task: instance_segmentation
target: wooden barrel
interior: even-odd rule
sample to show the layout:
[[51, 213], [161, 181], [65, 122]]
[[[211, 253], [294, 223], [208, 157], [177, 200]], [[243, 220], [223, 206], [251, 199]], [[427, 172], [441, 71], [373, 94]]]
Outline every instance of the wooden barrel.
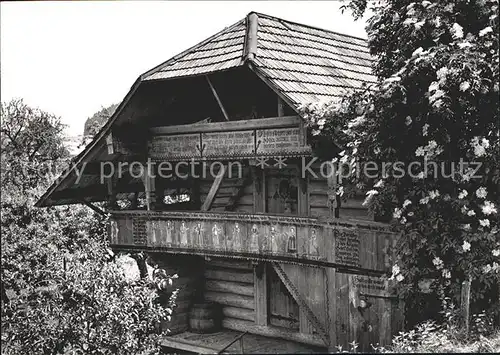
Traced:
[[221, 326], [221, 322], [222, 314], [220, 306], [218, 304], [210, 302], [204, 303], [198, 303], [193, 305], [190, 312], [189, 319], [189, 323], [191, 331], [197, 333], [211, 333], [219, 331]]

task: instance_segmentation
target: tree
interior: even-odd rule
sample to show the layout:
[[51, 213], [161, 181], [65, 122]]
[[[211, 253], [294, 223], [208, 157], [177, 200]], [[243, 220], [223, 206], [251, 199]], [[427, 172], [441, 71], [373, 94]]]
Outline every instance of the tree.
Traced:
[[[393, 229], [401, 234], [398, 256], [391, 277], [399, 282], [402, 294], [411, 308], [421, 282], [431, 279], [433, 291], [443, 297], [459, 298], [461, 281], [471, 278], [473, 287], [472, 302], [474, 310], [487, 308], [498, 314], [500, 308], [498, 292], [500, 269], [500, 244], [499, 227], [500, 178], [499, 57], [498, 16], [498, 2], [482, 0], [441, 1], [437, 2], [404, 0], [368, 2], [364, 0], [354, 0], [348, 6], [358, 18], [371, 6], [373, 13], [367, 24], [368, 42], [371, 54], [375, 57], [374, 72], [378, 78], [378, 83], [354, 92], [340, 102], [304, 105], [302, 112], [309, 122], [312, 139], [316, 142], [327, 139], [345, 147], [338, 157], [331, 157], [357, 173], [344, 180], [339, 192], [348, 194], [354, 187], [367, 191], [366, 203], [375, 215], [393, 217]], [[368, 162], [374, 162], [380, 171], [379, 176], [370, 178], [365, 173]]]
[[1, 148], [1, 183], [3, 188], [10, 186], [18, 189], [25, 194], [31, 189], [41, 184], [47, 184], [47, 177], [51, 178], [54, 173], [67, 164], [69, 153], [63, 143], [62, 137], [65, 126], [61, 123], [60, 118], [36, 108], [32, 108], [25, 104], [22, 99], [14, 99], [7, 103], [1, 103], [1, 126], [0, 130]]
[[84, 128], [84, 136], [91, 137], [95, 136], [113, 114], [116, 109], [118, 105], [117, 104], [113, 104], [107, 107], [103, 107], [97, 112], [86, 120]]

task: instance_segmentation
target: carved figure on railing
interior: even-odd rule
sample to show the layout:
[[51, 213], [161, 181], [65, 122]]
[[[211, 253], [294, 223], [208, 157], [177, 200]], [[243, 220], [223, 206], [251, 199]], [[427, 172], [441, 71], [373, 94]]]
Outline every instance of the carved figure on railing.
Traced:
[[197, 245], [202, 246], [203, 244], [203, 235], [202, 224], [198, 222], [195, 228], [196, 241]]
[[166, 240], [167, 246], [170, 246], [173, 242], [174, 230], [174, 226], [172, 221], [167, 221], [167, 227]]
[[240, 244], [240, 239], [241, 231], [240, 227], [238, 223], [235, 223], [232, 233], [227, 233], [226, 240], [226, 249], [231, 250]]
[[183, 246], [188, 244], [188, 232], [189, 228], [187, 226], [185, 221], [182, 221], [180, 229], [180, 242]]
[[293, 227], [291, 227], [289, 233], [287, 245], [287, 251], [290, 253], [294, 253], [297, 251], [296, 242], [296, 237], [295, 228]]
[[220, 248], [222, 247], [224, 243], [223, 238], [223, 231], [221, 227], [216, 223], [215, 222], [212, 228], [212, 232], [213, 244], [215, 248]]
[[249, 249], [250, 251], [257, 252], [259, 251], [258, 236], [259, 238], [258, 228], [256, 224], [253, 224], [251, 229], [251, 233]]
[[317, 232], [315, 228], [314, 228], [312, 229], [311, 230], [311, 236], [309, 242], [309, 253], [310, 255], [319, 256], [319, 252], [317, 238]]

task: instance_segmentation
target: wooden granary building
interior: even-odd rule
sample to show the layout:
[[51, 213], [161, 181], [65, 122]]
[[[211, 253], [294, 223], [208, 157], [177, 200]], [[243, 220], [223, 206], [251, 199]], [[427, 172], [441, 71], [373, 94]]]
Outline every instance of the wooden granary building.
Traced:
[[[386, 274], [391, 267], [395, 238], [383, 223], [375, 222], [362, 205], [362, 199], [351, 199], [339, 204], [331, 192], [336, 181], [320, 173], [321, 161], [316, 160], [308, 143], [308, 132], [297, 110], [301, 104], [340, 98], [349, 91], [376, 80], [371, 71], [372, 61], [365, 40], [251, 12], [247, 17], [141, 75], [107, 123], [68, 169], [37, 203], [44, 206], [105, 201], [111, 219], [109, 244], [117, 251], [144, 251], [159, 265], [176, 272], [188, 291], [179, 302], [184, 307], [170, 336], [165, 337], [165, 346], [197, 352], [219, 352], [227, 341], [243, 332], [244, 352], [323, 352], [349, 348], [348, 343], [356, 341], [362, 350], [371, 350], [370, 344], [387, 345], [402, 326], [402, 304], [392, 292]], [[190, 305], [204, 300], [220, 305], [222, 331], [211, 334], [194, 334], [186, 327]], [[241, 352], [235, 343], [225, 351]]]

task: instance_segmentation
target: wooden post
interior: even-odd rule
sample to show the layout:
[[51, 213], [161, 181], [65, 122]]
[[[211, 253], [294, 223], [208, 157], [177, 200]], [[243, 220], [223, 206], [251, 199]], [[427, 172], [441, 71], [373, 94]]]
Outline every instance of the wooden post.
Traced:
[[462, 325], [466, 332], [466, 334], [469, 334], [469, 321], [470, 315], [469, 317], [470, 308], [469, 310], [470, 304], [470, 294], [471, 280], [469, 275], [469, 278], [466, 280], [462, 282], [461, 295], [461, 303], [460, 307], [462, 320]]
[[268, 324], [268, 300], [267, 277], [267, 265], [263, 262], [254, 265], [254, 292], [255, 314], [255, 320], [257, 325], [264, 325], [264, 326]]
[[277, 111], [278, 117], [280, 117], [284, 116], [284, 103], [282, 99], [278, 96], [278, 102]]
[[116, 187], [117, 181], [117, 177], [115, 172], [111, 177], [106, 178], [106, 182], [107, 188], [108, 198], [107, 205], [108, 209], [113, 209], [117, 208]]
[[251, 161], [250, 164], [251, 173], [251, 177], [253, 181], [253, 212], [256, 213], [261, 212], [265, 212], [265, 201], [264, 170], [261, 170], [255, 166], [255, 161]]
[[155, 186], [155, 180], [154, 173], [155, 172], [151, 171], [151, 167], [150, 164], [146, 164], [146, 167], [142, 176], [143, 181], [145, 188], [147, 208], [148, 211], [156, 209], [155, 208], [156, 201]]
[[328, 185], [328, 201], [330, 212], [330, 218], [338, 218], [339, 216], [338, 206], [337, 201], [337, 195], [336, 191], [337, 185], [337, 176], [334, 168], [333, 167], [333, 163], [332, 163], [328, 172], [328, 179], [327, 177]]

